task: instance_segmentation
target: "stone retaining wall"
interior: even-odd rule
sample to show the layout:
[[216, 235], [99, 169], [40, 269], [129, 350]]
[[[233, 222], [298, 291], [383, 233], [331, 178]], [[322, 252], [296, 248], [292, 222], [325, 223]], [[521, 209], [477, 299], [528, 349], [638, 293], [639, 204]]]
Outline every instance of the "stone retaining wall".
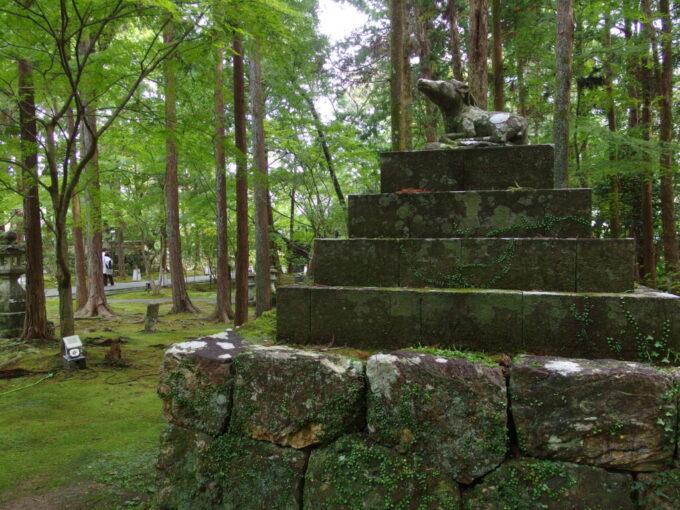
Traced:
[[680, 470], [674, 467], [678, 441], [678, 398], [680, 374], [632, 362], [557, 358], [522, 355], [502, 366], [484, 359], [457, 357], [451, 351], [437, 351], [433, 354], [405, 350], [353, 359], [327, 352], [249, 345], [231, 332], [174, 345], [166, 352], [159, 391], [169, 425], [163, 436], [159, 465], [159, 504], [162, 509], [423, 509], [586, 509], [680, 508]]

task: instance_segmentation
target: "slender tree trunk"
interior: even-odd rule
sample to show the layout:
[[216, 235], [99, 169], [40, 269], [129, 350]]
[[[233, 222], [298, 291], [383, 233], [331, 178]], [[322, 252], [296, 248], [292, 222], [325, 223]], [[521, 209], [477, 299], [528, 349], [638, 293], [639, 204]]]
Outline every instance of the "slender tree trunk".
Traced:
[[463, 69], [461, 55], [461, 48], [459, 31], [458, 14], [457, 0], [447, 0], [446, 14], [449, 22], [449, 29], [450, 45], [452, 56], [452, 62], [453, 76], [455, 80], [463, 81]]
[[[293, 186], [290, 193], [290, 208], [289, 227], [289, 231], [288, 233], [291, 246], [293, 242], [294, 230], [294, 223], [296, 203], [296, 191], [295, 186]], [[295, 266], [294, 262], [295, 258], [295, 254], [293, 250], [289, 247], [288, 254], [288, 273], [290, 274], [294, 272]]]
[[127, 278], [125, 262], [125, 247], [124, 243], [125, 225], [120, 213], [116, 212], [116, 253], [118, 269], [117, 278]]
[[276, 242], [275, 237], [270, 234], [275, 232], [274, 228], [273, 211], [271, 200], [271, 193], [267, 193], [267, 203], [268, 223], [270, 235], [270, 255], [271, 261], [270, 263], [272, 267], [276, 268], [277, 272], [281, 273], [283, 271], [278, 251], [278, 246]]
[[493, 42], [492, 59], [492, 63], [494, 86], [494, 109], [497, 111], [503, 111], [505, 107], [504, 86], [504, 71], [503, 66], [502, 43], [501, 10], [501, 4], [500, 0], [492, 0], [492, 38]]
[[469, 23], [470, 39], [469, 70], [469, 83], [471, 93], [480, 108], [487, 109], [488, 82], [488, 71], [487, 67], [488, 53], [488, 0], [470, 0], [470, 19]]
[[257, 174], [254, 179], [254, 194], [256, 238], [256, 275], [255, 279], [256, 287], [256, 316], [259, 317], [262, 313], [271, 309], [271, 288], [270, 273], [271, 265], [269, 231], [268, 196], [269, 192], [268, 183], [268, 166], [265, 142], [264, 120], [265, 112], [265, 104], [259, 45], [255, 43], [250, 64], [250, 91], [252, 110], [253, 160]]
[[[85, 105], [84, 116], [81, 129], [83, 153], [92, 151], [93, 155], [86, 167], [88, 185], [86, 189], [87, 207], [88, 244], [89, 248], [87, 255], [88, 259], [88, 300], [84, 307], [80, 308], [77, 313], [78, 317], [109, 316], [114, 315], [107, 302], [104, 288], [102, 258], [102, 226], [101, 195], [98, 158], [97, 140], [94, 135], [97, 129], [95, 112], [90, 93], [81, 91], [81, 96]], [[86, 55], [93, 51], [92, 42], [87, 38], [80, 43], [78, 50], [79, 54]]]
[[527, 103], [527, 97], [528, 93], [524, 76], [526, 63], [524, 57], [517, 57], [517, 77], [518, 99], [518, 111], [520, 115], [526, 118], [528, 114]]
[[26, 301], [26, 313], [21, 340], [45, 340], [50, 338], [47, 325], [43, 271], [43, 252], [38, 183], [37, 130], [35, 100], [31, 62], [24, 60], [18, 60], [19, 96], [20, 136], [23, 161], [23, 182], [24, 196], [23, 200], [24, 226], [26, 245], [26, 292], [29, 297]]
[[[614, 99], [613, 74], [612, 67], [610, 63], [611, 56], [611, 22], [609, 16], [605, 16], [605, 21], [603, 31], [603, 45], [607, 51], [603, 68], [604, 72], [606, 95], [607, 93], [607, 123], [609, 131], [613, 133], [617, 131], [616, 105]], [[619, 175], [615, 174], [611, 178], [611, 188], [609, 204], [610, 214], [610, 222], [611, 238], [621, 238], [621, 180]], [[608, 151], [609, 160], [611, 163], [612, 172], [615, 167], [618, 156], [615, 146], [611, 144]]]
[[[169, 313], [182, 313], [187, 312], [198, 313], [198, 309], [192, 304], [187, 291], [183, 268], [180, 229], [179, 206], [179, 189], [178, 191], [176, 128], [177, 124], [176, 115], [176, 58], [174, 54], [165, 61], [163, 71], [165, 82], [166, 163], [165, 188], [167, 238], [168, 243], [172, 296], [172, 307]], [[174, 25], [171, 20], [166, 26], [164, 32], [164, 43], [169, 46], [174, 42]]]
[[390, 76], [391, 100], [391, 135], [393, 151], [403, 151], [408, 149], [407, 102], [407, 96], [405, 78], [405, 9], [403, 0], [390, 0], [391, 37], [390, 42], [391, 61]]
[[573, 28], [573, 5], [572, 0], [557, 0], [557, 34], [556, 51], [557, 57], [555, 105], [553, 135], [555, 151], [554, 179], [556, 188], [568, 188], [568, 156], [569, 134], [570, 99], [572, 72]]
[[673, 76], [672, 28], [669, 0], [660, 0], [659, 9], [662, 21], [661, 42], [661, 48], [662, 68], [660, 84], [661, 88], [660, 115], [660, 132], [659, 137], [661, 145], [660, 167], [661, 173], [661, 192], [662, 233], [666, 273], [671, 277], [673, 283], [677, 282], [680, 277], [678, 273], [678, 245], [676, 229], [676, 216], [674, 202], [673, 166], [674, 156], [671, 144], [673, 139], [672, 98]]
[[236, 256], [236, 296], [234, 325], [238, 326], [248, 321], [248, 280], [249, 258], [248, 227], [248, 197], [247, 164], [246, 118], [245, 109], [244, 58], [243, 42], [241, 34], [235, 33], [233, 37], [233, 84], [234, 106], [235, 142], [237, 151], [236, 168], [237, 249]]
[[215, 144], [214, 148], [215, 160], [215, 172], [217, 187], [217, 260], [216, 276], [217, 296], [215, 310], [207, 319], [222, 322], [228, 322], [234, 318], [234, 314], [230, 300], [230, 281], [228, 251], [227, 202], [226, 183], [225, 134], [225, 103], [223, 90], [224, 88], [225, 52], [222, 46], [218, 45], [215, 48], [215, 58], [216, 62], [215, 73]]
[[[74, 194], [71, 201], [72, 225], [73, 223], [72, 231], [76, 281], [76, 303], [77, 309], [83, 308], [87, 303], [89, 294], [87, 283], [87, 259], [86, 255], [80, 199], [80, 190], [77, 190]], [[75, 140], [76, 134], [76, 127], [72, 109], [67, 114], [67, 119], [70, 138]], [[77, 165], [77, 154], [74, 146], [70, 159], [72, 168]]]
[[[433, 79], [434, 77], [432, 66], [432, 56], [430, 40], [430, 34], [432, 31], [432, 17], [431, 10], [422, 10], [418, 4], [414, 4], [415, 31], [418, 44], [418, 50], [420, 62], [421, 76], [427, 79]], [[437, 141], [437, 108], [431, 100], [425, 97], [425, 122], [424, 124], [425, 138], [428, 143]]]

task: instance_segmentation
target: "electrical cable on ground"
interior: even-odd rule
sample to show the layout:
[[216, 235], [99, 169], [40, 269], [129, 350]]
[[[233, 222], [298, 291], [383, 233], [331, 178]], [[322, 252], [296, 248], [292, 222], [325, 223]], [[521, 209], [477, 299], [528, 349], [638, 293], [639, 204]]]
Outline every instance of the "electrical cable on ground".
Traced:
[[0, 393], [0, 396], [2, 396], [15, 392], [29, 388], [35, 386], [40, 383], [54, 376], [56, 374], [53, 372], [51, 373], [50, 373], [46, 376], [35, 382], [25, 386], [17, 388], [4, 392]]

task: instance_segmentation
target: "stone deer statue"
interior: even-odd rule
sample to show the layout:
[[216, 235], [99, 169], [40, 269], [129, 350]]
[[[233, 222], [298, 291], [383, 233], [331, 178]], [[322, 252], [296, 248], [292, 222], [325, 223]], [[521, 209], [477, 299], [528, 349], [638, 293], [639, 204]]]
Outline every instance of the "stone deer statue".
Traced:
[[467, 84], [456, 80], [452, 81], [419, 79], [416, 87], [427, 96], [442, 112], [446, 133], [439, 141], [444, 144], [449, 144], [468, 145], [525, 145], [529, 142], [527, 136], [528, 126], [526, 119], [518, 115], [506, 112], [489, 112], [478, 108]]

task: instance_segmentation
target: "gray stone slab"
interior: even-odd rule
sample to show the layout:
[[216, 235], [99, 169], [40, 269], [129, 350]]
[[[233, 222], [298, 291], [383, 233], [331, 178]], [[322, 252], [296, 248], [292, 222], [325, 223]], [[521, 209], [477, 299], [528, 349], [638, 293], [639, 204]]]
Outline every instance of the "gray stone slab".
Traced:
[[288, 343], [297, 344], [305, 344], [310, 342], [310, 317], [311, 299], [309, 287], [291, 285], [293, 286], [283, 286], [277, 288], [277, 339]]
[[436, 150], [382, 153], [380, 158], [381, 174], [381, 193], [393, 193], [407, 188], [426, 189], [433, 191], [451, 191], [497, 189], [507, 189], [511, 187], [520, 187], [542, 189], [551, 188], [553, 184], [554, 150], [552, 145], [529, 145], [509, 147], [474, 148], [462, 150]]
[[576, 281], [576, 292], [599, 292], [610, 291], [621, 292], [633, 289], [634, 275], [635, 251], [633, 239], [583, 239], [578, 242], [577, 257], [578, 267]]
[[348, 224], [350, 237], [383, 238], [517, 237], [590, 237], [591, 189], [522, 190], [386, 194], [349, 196]]

